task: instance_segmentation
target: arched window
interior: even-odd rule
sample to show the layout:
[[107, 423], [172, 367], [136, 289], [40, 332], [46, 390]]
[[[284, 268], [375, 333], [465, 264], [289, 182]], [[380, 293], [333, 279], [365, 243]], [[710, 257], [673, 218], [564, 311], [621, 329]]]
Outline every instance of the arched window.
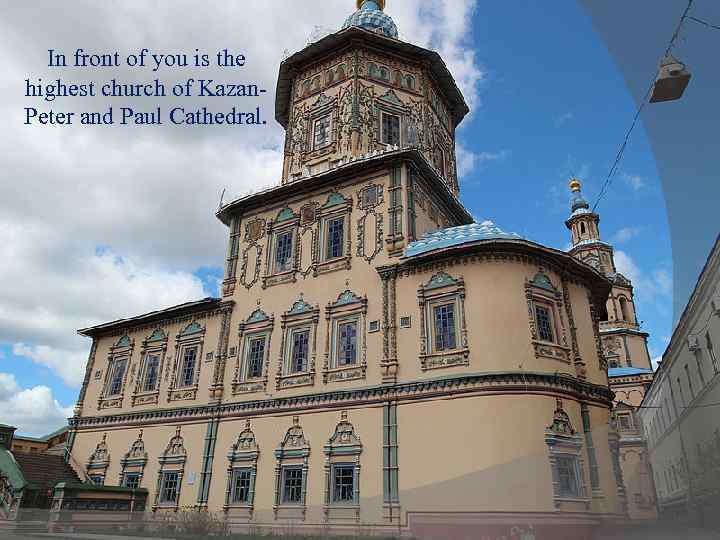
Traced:
[[413, 76], [408, 74], [405, 78], [405, 86], [409, 89], [414, 90], [415, 88], [415, 80]]
[[584, 222], [581, 222], [580, 226], [581, 232], [582, 235], [586, 234], [586, 227]]
[[628, 304], [628, 300], [623, 296], [619, 297], [619, 302], [621, 314], [621, 319], [624, 321], [631, 321], [631, 316], [630, 309]]
[[386, 81], [390, 79], [390, 74], [388, 69], [382, 66], [379, 70], [379, 78]]

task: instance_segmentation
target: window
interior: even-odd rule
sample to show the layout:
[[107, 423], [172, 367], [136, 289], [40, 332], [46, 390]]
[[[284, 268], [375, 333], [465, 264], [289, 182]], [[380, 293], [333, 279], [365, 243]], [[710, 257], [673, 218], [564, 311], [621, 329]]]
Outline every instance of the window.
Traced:
[[247, 348], [248, 352], [246, 360], [247, 366], [247, 378], [249, 379], [262, 377], [265, 352], [266, 337], [262, 336], [249, 339]]
[[456, 348], [455, 310], [455, 303], [438, 305], [433, 308], [435, 335], [435, 351], [439, 351], [452, 350]]
[[291, 270], [293, 258], [292, 250], [293, 250], [293, 230], [289, 230], [277, 234], [276, 238], [275, 255], [275, 272], [283, 272]]
[[368, 332], [370, 333], [374, 333], [379, 331], [380, 327], [380, 322], [377, 320], [373, 320], [375, 321], [370, 321], [368, 327]]
[[195, 372], [197, 356], [197, 350], [195, 347], [191, 347], [184, 350], [180, 374], [179, 387], [189, 387], [194, 385], [195, 379]]
[[250, 502], [251, 478], [252, 471], [248, 468], [244, 468], [242, 469], [236, 469], [233, 471], [232, 486], [232, 502], [236, 504], [246, 504]]
[[387, 145], [398, 146], [400, 145], [400, 118], [399, 116], [383, 112], [382, 115], [382, 142]]
[[630, 415], [626, 414], [622, 414], [618, 415], [618, 420], [619, 426], [621, 430], [631, 430], [632, 428], [632, 423]]
[[622, 320], [625, 321], [631, 322], [630, 310], [629, 309], [628, 300], [623, 296], [619, 297], [619, 302]]
[[410, 316], [405, 316], [400, 318], [400, 327], [403, 328], [411, 328], [411, 322], [412, 320]]
[[332, 259], [342, 257], [344, 254], [344, 217], [334, 218], [327, 221], [326, 246], [326, 259]]
[[357, 322], [354, 321], [338, 324], [338, 339], [337, 366], [343, 366], [354, 365], [357, 360]]
[[111, 374], [108, 389], [107, 396], [116, 396], [122, 393], [123, 381], [127, 363], [127, 358], [114, 360], [111, 367]]
[[178, 492], [178, 486], [179, 476], [177, 472], [166, 472], [162, 474], [159, 502], [161, 504], [170, 504], [174, 505], [177, 504]]
[[282, 492], [282, 502], [285, 504], [302, 504], [303, 482], [303, 473], [301, 467], [284, 467], [282, 477], [283, 481]]
[[535, 304], [535, 313], [537, 326], [538, 338], [543, 341], [554, 342], [554, 336], [551, 309], [546, 305]]
[[575, 457], [563, 457], [556, 457], [557, 464], [558, 478], [560, 493], [562, 497], [577, 497], [580, 495], [577, 475], [577, 461]]
[[309, 329], [303, 329], [301, 330], [292, 330], [292, 337], [291, 360], [290, 369], [290, 373], [298, 373], [305, 372], [307, 369], [309, 334]]
[[314, 139], [314, 144], [313, 148], [317, 149], [329, 143], [330, 141], [330, 115], [325, 115], [315, 121], [313, 129]]
[[138, 489], [140, 482], [140, 474], [136, 473], [125, 473], [123, 480], [123, 486], [127, 488], [134, 489]]
[[333, 468], [333, 480], [332, 503], [351, 503], [355, 501], [354, 490], [355, 466], [351, 465], [335, 465]]
[[714, 349], [712, 340], [709, 331], [705, 335], [706, 343], [706, 347], [712, 362], [715, 373], [719, 371], [717, 359]]
[[692, 379], [690, 374], [688, 365], [686, 364], [685, 363], [684, 368], [691, 396], [691, 400], [695, 398], [695, 394], [692, 382]]
[[157, 387], [159, 367], [159, 356], [155, 355], [146, 355], [145, 373], [145, 377], [143, 385], [143, 391], [147, 392], [154, 391]]
[[89, 477], [93, 484], [97, 485], [98, 486], [103, 486], [104, 484], [104, 476], [98, 475], [90, 475]]

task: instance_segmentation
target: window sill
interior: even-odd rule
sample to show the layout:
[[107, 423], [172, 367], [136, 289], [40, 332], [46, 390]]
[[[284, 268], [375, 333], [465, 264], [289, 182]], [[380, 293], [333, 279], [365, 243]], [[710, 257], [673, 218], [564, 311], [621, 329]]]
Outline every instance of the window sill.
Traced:
[[132, 406], [159, 404], [159, 390], [153, 390], [155, 391], [140, 392], [133, 394], [132, 399]]
[[168, 401], [196, 400], [198, 390], [198, 386], [196, 385], [191, 387], [175, 388], [168, 391]]
[[469, 348], [465, 347], [447, 351], [434, 352], [420, 355], [421, 363], [422, 371], [463, 366], [469, 366]]
[[315, 372], [313, 371], [307, 371], [307, 372], [288, 374], [290, 375], [282, 375], [277, 377], [276, 384], [277, 391], [286, 389], [310, 386], [314, 386]]
[[111, 408], [122, 408], [123, 397], [122, 393], [118, 395], [101, 397], [98, 402], [98, 410], [110, 409]]
[[328, 273], [341, 270], [349, 270], [351, 267], [351, 257], [348, 255], [340, 257], [326, 260], [317, 263], [315, 271], [315, 276], [322, 274]]
[[262, 289], [285, 283], [293, 282], [293, 283], [297, 281], [296, 276], [296, 268], [293, 267], [291, 270], [269, 274], [262, 278]]
[[355, 364], [346, 366], [331, 368], [324, 371], [323, 375], [324, 383], [343, 382], [352, 380], [365, 379], [367, 366], [360, 364]]
[[556, 343], [538, 340], [533, 340], [532, 342], [536, 358], [546, 358], [561, 361], [567, 364], [571, 364], [571, 348], [569, 347], [560, 345]]
[[253, 379], [232, 383], [232, 395], [238, 395], [261, 392], [265, 391], [267, 387], [267, 379], [261, 378]]

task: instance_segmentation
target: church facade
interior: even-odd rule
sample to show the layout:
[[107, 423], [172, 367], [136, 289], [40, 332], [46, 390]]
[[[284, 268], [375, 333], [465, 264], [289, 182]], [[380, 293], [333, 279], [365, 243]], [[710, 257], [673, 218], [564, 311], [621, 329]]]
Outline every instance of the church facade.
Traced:
[[469, 109], [439, 54], [401, 41], [382, 1], [364, 0], [341, 29], [282, 61], [277, 87], [276, 118], [287, 131], [281, 184], [223, 205], [216, 215], [229, 229], [222, 298], [209, 298], [79, 331], [93, 341], [69, 439], [71, 462], [97, 484], [148, 488], [148, 518], [191, 508], [221, 514], [235, 530], [331, 532], [453, 538], [585, 538], [600, 524], [626, 518], [627, 508], [604, 342], [608, 334], [606, 302], [624, 288], [609, 278], [607, 270], [580, 256], [582, 240], [568, 254], [502, 231], [491, 222], [476, 223], [460, 201], [455, 158], [455, 130]]

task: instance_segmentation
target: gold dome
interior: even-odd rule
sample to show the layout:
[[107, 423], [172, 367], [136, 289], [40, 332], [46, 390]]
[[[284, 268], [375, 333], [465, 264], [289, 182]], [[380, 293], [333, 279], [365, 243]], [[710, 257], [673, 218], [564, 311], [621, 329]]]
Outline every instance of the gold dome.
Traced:
[[581, 183], [578, 179], [574, 178], [570, 180], [569, 186], [572, 192], [577, 192], [581, 190]]
[[[385, 0], [374, 0], [377, 4], [380, 10], [384, 10], [385, 4], [386, 4]], [[356, 5], [357, 3], [357, 9], [361, 9], [362, 5], [366, 0], [357, 0]]]

